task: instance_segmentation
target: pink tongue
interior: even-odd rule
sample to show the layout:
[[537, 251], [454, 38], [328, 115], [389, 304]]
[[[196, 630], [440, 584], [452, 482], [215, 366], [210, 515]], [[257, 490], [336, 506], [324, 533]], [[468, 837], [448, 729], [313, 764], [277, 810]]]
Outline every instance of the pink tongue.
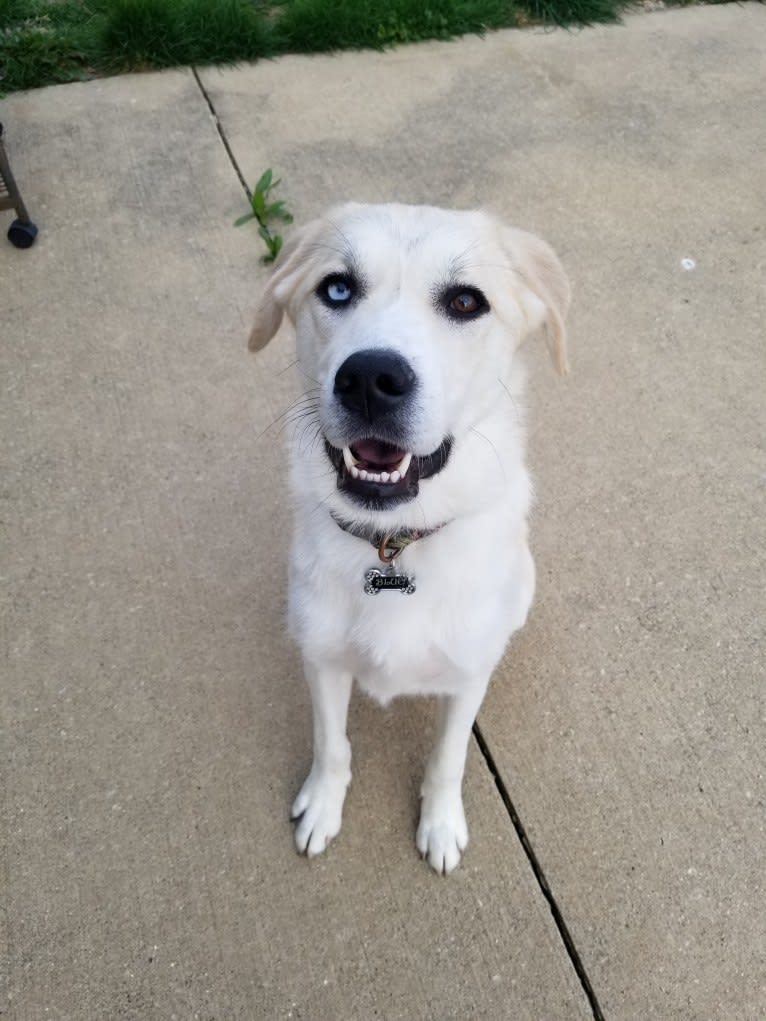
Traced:
[[367, 439], [354, 444], [351, 448], [353, 454], [361, 462], [365, 462], [367, 466], [372, 466], [385, 469], [397, 465], [405, 455], [405, 451], [379, 440]]

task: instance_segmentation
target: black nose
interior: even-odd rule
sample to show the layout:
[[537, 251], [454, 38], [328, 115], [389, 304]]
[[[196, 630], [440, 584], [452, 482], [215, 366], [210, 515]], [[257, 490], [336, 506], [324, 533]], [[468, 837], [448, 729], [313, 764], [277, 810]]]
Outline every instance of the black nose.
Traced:
[[336, 373], [334, 391], [340, 402], [346, 409], [360, 414], [371, 423], [388, 413], [395, 412], [415, 389], [417, 378], [409, 363], [394, 351], [370, 349], [354, 353], [341, 366]]

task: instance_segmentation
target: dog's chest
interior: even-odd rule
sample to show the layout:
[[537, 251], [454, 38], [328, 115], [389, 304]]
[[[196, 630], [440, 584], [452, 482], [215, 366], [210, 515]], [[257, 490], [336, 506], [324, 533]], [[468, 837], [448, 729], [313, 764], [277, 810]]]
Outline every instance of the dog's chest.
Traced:
[[409, 578], [415, 591], [407, 592], [403, 586], [366, 591], [365, 575], [371, 568], [386, 572], [372, 551], [352, 559], [296, 564], [291, 587], [291, 617], [296, 638], [311, 658], [331, 662], [352, 672], [361, 688], [383, 703], [398, 695], [458, 693], [476, 676], [490, 671], [502, 652], [514, 614], [509, 613], [509, 566], [496, 558], [468, 565], [463, 557], [419, 555], [407, 550], [396, 564], [396, 572]]
[[438, 604], [429, 596], [422, 583], [411, 596], [396, 590], [384, 590], [357, 602], [356, 613], [349, 623], [345, 638], [345, 655], [360, 686], [383, 703], [399, 694], [425, 694], [460, 690], [466, 682], [470, 672], [467, 663], [471, 658], [464, 633], [454, 612], [454, 605]]

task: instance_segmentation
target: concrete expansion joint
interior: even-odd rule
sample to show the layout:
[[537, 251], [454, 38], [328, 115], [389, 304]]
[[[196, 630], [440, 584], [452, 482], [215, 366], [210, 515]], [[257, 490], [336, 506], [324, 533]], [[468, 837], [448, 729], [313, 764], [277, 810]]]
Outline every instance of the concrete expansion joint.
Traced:
[[549, 906], [556, 927], [591, 1009], [594, 1021], [606, 1021], [593, 987], [565, 920], [517, 810], [512, 800], [488, 745], [477, 722], [473, 725], [473, 733], [479, 749], [487, 767], [492, 776], [509, 817], [540, 889]]
[[244, 176], [234, 155], [233, 151], [214, 106], [209, 94], [205, 88], [199, 75], [196, 67], [191, 67], [192, 74], [203, 97], [216, 127], [218, 134], [225, 149], [230, 162], [245, 192], [249, 202], [251, 193]]

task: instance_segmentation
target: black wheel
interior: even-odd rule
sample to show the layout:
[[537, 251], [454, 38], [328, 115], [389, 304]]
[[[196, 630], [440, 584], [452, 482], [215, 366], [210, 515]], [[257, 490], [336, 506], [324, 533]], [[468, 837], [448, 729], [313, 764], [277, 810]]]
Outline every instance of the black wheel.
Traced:
[[38, 228], [31, 222], [23, 222], [17, 219], [11, 225], [8, 230], [7, 235], [8, 239], [15, 247], [25, 249], [31, 247], [38, 233]]

